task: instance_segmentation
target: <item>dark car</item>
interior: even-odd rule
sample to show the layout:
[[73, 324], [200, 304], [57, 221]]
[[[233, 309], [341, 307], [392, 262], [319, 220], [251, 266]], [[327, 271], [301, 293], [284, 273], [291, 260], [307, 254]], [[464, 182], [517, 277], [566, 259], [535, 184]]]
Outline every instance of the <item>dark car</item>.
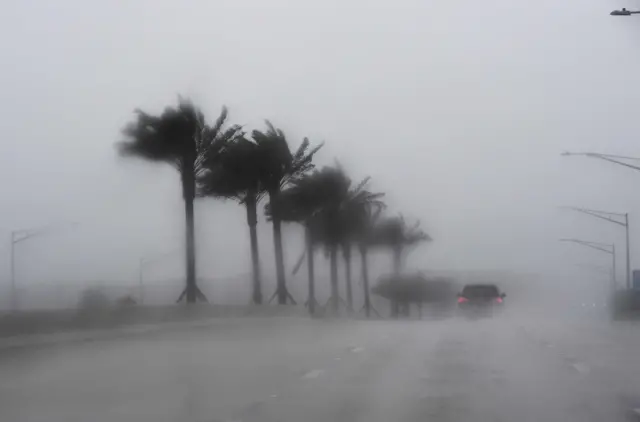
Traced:
[[505, 294], [501, 292], [497, 286], [492, 284], [472, 284], [464, 286], [462, 292], [458, 293], [458, 308], [462, 311], [469, 314], [492, 314], [496, 309], [501, 309], [504, 303]]

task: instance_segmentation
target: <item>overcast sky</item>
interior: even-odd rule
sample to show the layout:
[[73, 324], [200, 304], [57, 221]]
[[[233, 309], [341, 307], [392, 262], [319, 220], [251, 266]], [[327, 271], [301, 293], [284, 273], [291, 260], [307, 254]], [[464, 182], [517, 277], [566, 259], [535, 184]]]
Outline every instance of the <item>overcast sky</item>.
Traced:
[[[183, 242], [183, 210], [177, 174], [168, 166], [118, 158], [113, 145], [137, 106], [154, 113], [175, 102], [178, 94], [192, 97], [213, 121], [223, 104], [230, 108], [231, 120], [253, 130], [269, 119], [284, 130], [294, 148], [304, 136], [326, 144], [318, 158], [319, 164], [331, 164], [337, 157], [357, 179], [372, 175], [372, 188], [386, 192], [391, 210], [421, 222], [436, 241], [412, 253], [411, 266], [427, 269], [503, 268], [592, 277], [574, 265], [587, 262], [606, 265], [608, 257], [556, 242], [559, 236], [618, 243], [623, 252], [623, 230], [556, 208], [565, 204], [632, 213], [635, 264], [640, 266], [640, 173], [593, 159], [559, 157], [563, 150], [595, 151], [640, 156], [637, 140], [640, 93], [636, 84], [640, 69], [640, 17], [608, 17], [612, 8], [640, 6], [639, 1], [540, 1], [527, 4], [504, 0], [488, 0], [480, 4], [460, 1], [285, 1], [263, 0], [203, 1], [131, 0], [106, 2], [25, 0], [4, 2], [0, 19], [0, 85], [3, 101], [0, 123], [0, 229], [7, 240], [10, 230], [73, 220], [79, 226], [20, 244], [16, 260], [21, 283], [80, 282], [86, 280], [136, 281], [138, 258], [173, 250]], [[197, 204], [198, 268], [203, 278], [225, 277], [248, 272], [249, 257], [244, 211], [235, 205], [206, 200]], [[269, 277], [273, 271], [270, 226], [260, 225], [262, 260]], [[181, 256], [166, 259], [158, 276], [181, 276]], [[288, 267], [296, 260], [299, 232], [287, 230]], [[3, 242], [0, 280], [8, 280], [8, 242]], [[621, 252], [619, 274], [624, 276]]]

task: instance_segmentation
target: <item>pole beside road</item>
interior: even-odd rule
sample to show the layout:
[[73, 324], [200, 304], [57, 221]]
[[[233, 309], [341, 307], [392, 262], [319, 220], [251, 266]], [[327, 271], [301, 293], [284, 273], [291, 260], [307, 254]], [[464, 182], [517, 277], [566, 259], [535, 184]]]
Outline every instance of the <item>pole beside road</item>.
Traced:
[[631, 274], [629, 230], [629, 213], [620, 213], [605, 211], [574, 207], [564, 207], [564, 208], [585, 214], [610, 222], [625, 228], [626, 246], [626, 288], [631, 289]]
[[612, 255], [612, 261], [611, 282], [612, 292], [615, 292], [617, 289], [616, 266], [616, 252], [614, 243], [610, 244], [606, 243], [596, 242], [570, 238], [565, 238], [563, 239], [559, 239], [559, 241], [564, 242], [569, 242], [574, 243]]
[[10, 272], [11, 294], [11, 307], [12, 311], [17, 311], [19, 308], [19, 304], [16, 279], [15, 274], [16, 270], [15, 255], [15, 248], [17, 244], [37, 236], [42, 236], [63, 225], [69, 225], [73, 227], [77, 226], [77, 223], [71, 222], [73, 223], [58, 224], [54, 224], [35, 229], [20, 229], [11, 231], [10, 240]]

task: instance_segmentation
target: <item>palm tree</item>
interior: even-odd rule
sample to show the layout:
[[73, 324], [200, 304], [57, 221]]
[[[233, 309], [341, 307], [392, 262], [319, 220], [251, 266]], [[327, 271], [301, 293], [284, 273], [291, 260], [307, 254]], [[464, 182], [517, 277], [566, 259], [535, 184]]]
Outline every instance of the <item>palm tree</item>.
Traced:
[[[394, 217], [388, 217], [380, 221], [373, 230], [372, 244], [385, 247], [391, 249], [393, 256], [393, 274], [398, 277], [402, 271], [403, 261], [407, 249], [415, 246], [420, 243], [431, 241], [431, 237], [421, 229], [419, 220], [414, 226], [408, 226], [403, 216], [399, 215]], [[392, 301], [392, 316], [397, 316], [399, 308], [397, 301]]]
[[260, 175], [271, 204], [270, 210], [273, 230], [277, 281], [277, 288], [274, 296], [277, 296], [279, 304], [283, 305], [287, 303], [287, 299], [292, 299], [286, 287], [286, 282], [281, 227], [282, 219], [280, 215], [278, 204], [278, 197], [281, 191], [285, 187], [295, 178], [313, 169], [312, 157], [323, 146], [321, 145], [309, 150], [310, 142], [306, 137], [295, 153], [291, 152], [284, 132], [267, 121], [267, 131], [253, 130], [252, 136], [260, 153], [261, 160], [259, 164]]
[[353, 303], [351, 273], [352, 245], [358, 245], [361, 254], [362, 266], [361, 270], [363, 279], [365, 306], [365, 312], [369, 317], [370, 305], [368, 283], [367, 242], [371, 223], [386, 206], [382, 200], [384, 193], [373, 193], [367, 189], [370, 180], [368, 176], [354, 188], [350, 188], [344, 205], [342, 218], [346, 221], [342, 226], [342, 247], [345, 264], [345, 276], [347, 296], [347, 304], [351, 310]]
[[[315, 289], [314, 250], [320, 242], [321, 229], [318, 214], [322, 207], [321, 182], [318, 170], [311, 173], [305, 174], [292, 180], [291, 186], [280, 193], [278, 198], [281, 221], [299, 223], [304, 227], [305, 235], [305, 250], [301, 255], [292, 272], [292, 276], [297, 272], [306, 257], [308, 270], [308, 294], [307, 305], [312, 316], [315, 312], [315, 307], [317, 303], [315, 296]], [[267, 216], [271, 217], [271, 207], [267, 205]]]
[[341, 247], [343, 255], [345, 274], [346, 298], [347, 305], [349, 312], [353, 311], [353, 299], [352, 276], [351, 260], [352, 258], [352, 246], [350, 240], [345, 240]]
[[252, 288], [252, 303], [260, 305], [263, 300], [257, 229], [257, 207], [265, 192], [260, 170], [261, 156], [260, 151], [255, 143], [242, 136], [238, 136], [226, 145], [223, 153], [208, 154], [203, 161], [203, 167], [206, 169], [199, 178], [200, 195], [207, 196], [220, 197], [234, 200], [245, 206], [250, 238], [253, 283]]
[[136, 109], [136, 119], [125, 126], [123, 133], [126, 138], [117, 145], [120, 153], [125, 156], [133, 156], [152, 161], [166, 162], [174, 166], [180, 172], [183, 197], [185, 205], [186, 237], [186, 287], [179, 300], [185, 295], [187, 303], [194, 303], [198, 297], [206, 301], [206, 298], [196, 285], [196, 264], [194, 218], [194, 202], [196, 191], [196, 179], [201, 167], [201, 163], [205, 155], [215, 155], [216, 151], [220, 151], [226, 140], [235, 136], [240, 131], [238, 126], [226, 127], [227, 111], [225, 107], [213, 127], [207, 125], [203, 113], [189, 100], [179, 98], [178, 107], [166, 107], [160, 116], [155, 116]]
[[338, 250], [342, 248], [345, 261], [346, 288], [347, 294], [347, 305], [350, 311], [353, 306], [353, 301], [351, 273], [351, 246], [356, 239], [363, 215], [376, 208], [385, 206], [380, 199], [384, 194], [372, 193], [366, 189], [369, 179], [367, 178], [354, 187], [351, 180], [346, 174], [343, 168], [338, 164], [334, 167], [326, 167], [310, 176], [316, 183], [307, 183], [306, 187], [315, 207], [311, 224], [313, 242], [324, 244], [326, 252], [330, 260], [331, 302], [333, 310], [337, 311], [339, 302], [338, 285]]
[[[365, 315], [368, 319], [372, 308], [370, 298], [369, 277], [368, 264], [368, 254], [370, 246], [374, 243], [374, 229], [381, 213], [387, 206], [383, 203], [381, 199], [384, 194], [378, 193], [372, 193], [365, 189], [361, 189], [360, 199], [353, 201], [352, 228], [353, 239], [358, 248], [361, 259], [361, 274], [363, 285], [364, 303]], [[369, 178], [364, 180], [368, 182]]]

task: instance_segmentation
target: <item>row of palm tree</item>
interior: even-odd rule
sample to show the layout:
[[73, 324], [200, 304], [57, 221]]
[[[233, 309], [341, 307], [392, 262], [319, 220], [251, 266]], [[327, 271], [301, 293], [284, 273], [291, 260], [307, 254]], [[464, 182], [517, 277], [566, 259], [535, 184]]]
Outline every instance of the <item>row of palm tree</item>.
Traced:
[[[235, 200], [245, 208], [249, 229], [253, 280], [252, 287], [252, 302], [261, 305], [263, 300], [257, 229], [259, 203], [268, 196], [265, 212], [273, 230], [277, 287], [274, 294], [279, 304], [295, 303], [287, 289], [283, 250], [282, 225], [286, 221], [304, 226], [306, 248], [297, 265], [297, 271], [306, 256], [309, 278], [309, 296], [307, 302], [310, 312], [314, 313], [316, 308], [314, 262], [315, 250], [322, 248], [330, 259], [331, 307], [337, 311], [340, 301], [338, 290], [338, 258], [341, 251], [344, 262], [347, 298], [346, 305], [351, 311], [353, 304], [352, 273], [352, 251], [355, 247], [360, 252], [366, 314], [370, 312], [367, 254], [370, 248], [378, 246], [388, 247], [393, 251], [395, 272], [400, 272], [405, 248], [430, 239], [417, 225], [409, 227], [402, 217], [381, 217], [385, 207], [382, 194], [368, 190], [369, 178], [354, 184], [339, 164], [317, 170], [312, 159], [323, 144], [312, 147], [308, 139], [304, 139], [297, 149], [292, 150], [283, 131], [268, 122], [266, 130], [247, 133], [241, 126], [228, 124], [228, 113], [225, 107], [214, 124], [209, 124], [200, 110], [191, 101], [180, 98], [177, 107], [167, 107], [158, 117], [137, 109], [135, 119], [123, 128], [125, 139], [117, 145], [122, 155], [169, 163], [180, 173], [185, 210], [186, 230], [186, 287], [183, 293], [187, 304], [206, 299], [196, 284], [194, 202], [197, 197], [215, 197]], [[397, 305], [391, 312], [397, 314]]]

